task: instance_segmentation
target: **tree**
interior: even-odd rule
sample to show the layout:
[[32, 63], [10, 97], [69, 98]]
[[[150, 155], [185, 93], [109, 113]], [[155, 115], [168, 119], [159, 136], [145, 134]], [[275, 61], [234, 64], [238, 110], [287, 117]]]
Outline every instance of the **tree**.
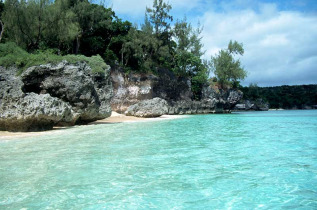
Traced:
[[38, 49], [41, 40], [41, 36], [44, 28], [47, 27], [44, 23], [44, 17], [46, 12], [46, 8], [50, 2], [47, 0], [28, 0], [30, 1], [22, 0], [21, 1], [15, 0], [5, 0], [5, 10], [3, 16], [3, 21], [6, 26], [9, 35], [9, 39], [17, 42], [17, 44], [29, 50]]
[[71, 9], [74, 13], [77, 21], [79, 25], [79, 32], [73, 41], [73, 48], [72, 52], [75, 54], [81, 53], [89, 56], [97, 54], [103, 54], [111, 40], [113, 36], [111, 26], [112, 28], [112, 23], [115, 18], [115, 14], [111, 9], [107, 9], [100, 5], [96, 4], [89, 3], [88, 1], [76, 1], [71, 2]]
[[57, 0], [54, 2], [48, 0], [5, 0], [5, 10], [3, 16], [3, 21], [6, 26], [6, 33], [9, 41], [13, 41], [23, 48], [29, 51], [34, 51], [42, 48], [65, 48], [67, 49], [73, 39], [78, 33], [78, 25], [74, 17], [74, 13], [68, 9], [67, 1], [61, 0]]
[[176, 51], [174, 59], [175, 63], [174, 64], [174, 69], [175, 73], [183, 75], [192, 75], [193, 72], [197, 72], [202, 70], [202, 66], [207, 68], [207, 65], [203, 65], [204, 61], [199, 58], [205, 53], [202, 50], [203, 45], [201, 41], [200, 33], [202, 32], [202, 28], [198, 27], [198, 29], [194, 30], [191, 25], [191, 24], [186, 22], [186, 17], [181, 21], [177, 21], [173, 30], [174, 38], [176, 41]]
[[153, 8], [146, 8], [144, 23], [141, 27], [141, 31], [137, 29], [137, 26], [131, 28], [125, 43], [123, 44], [122, 53], [122, 62], [125, 66], [129, 66], [135, 69], [147, 72], [150, 71], [155, 72], [156, 67], [163, 67], [170, 68], [172, 63], [173, 57], [173, 49], [176, 44], [171, 38], [171, 31], [170, 22], [174, 19], [168, 13], [172, 7], [167, 3], [162, 0], [153, 0]]
[[138, 69], [145, 72], [152, 71], [158, 66], [157, 61], [156, 63], [155, 57], [161, 54], [158, 50], [161, 43], [159, 39], [153, 34], [147, 33], [143, 31], [138, 30], [134, 27], [130, 29], [128, 36], [128, 41], [124, 43], [123, 47], [124, 61], [125, 66], [129, 65], [135, 69]]
[[[128, 41], [128, 35], [132, 25], [129, 21], [123, 21], [119, 18], [115, 17], [115, 20], [111, 23], [110, 27], [109, 42], [106, 42], [106, 46], [104, 56], [106, 62], [110, 64], [112, 64], [116, 62], [117, 61], [121, 63], [123, 66], [124, 60], [124, 55], [123, 48], [124, 44]], [[101, 36], [105, 35], [104, 34], [103, 32], [100, 36]]]
[[154, 33], [157, 35], [168, 32], [170, 28], [170, 24], [169, 22], [173, 21], [173, 17], [167, 13], [173, 8], [167, 3], [166, 3], [162, 0], [154, 0], [153, 4], [153, 8], [146, 8], [146, 11], [149, 17], [149, 21], [153, 24], [154, 28]]
[[80, 32], [80, 26], [76, 18], [76, 14], [69, 8], [69, 2], [64, 0], [56, 0], [54, 4], [50, 5], [50, 6], [47, 10], [47, 17], [46, 22], [50, 27], [46, 28], [44, 32], [44, 38], [43, 40], [45, 47], [58, 48], [62, 53], [66, 54], [72, 51], [73, 44], [73, 40], [77, 37]]
[[193, 92], [194, 98], [199, 100], [201, 97], [201, 92], [203, 85], [207, 82], [209, 71], [209, 64], [200, 58], [204, 53], [202, 50], [203, 45], [202, 44], [200, 35], [203, 29], [199, 27], [195, 30], [188, 21], [187, 23], [186, 17], [182, 20], [176, 22], [173, 32], [174, 39], [176, 40], [176, 51], [174, 56], [173, 65], [173, 70], [176, 75], [190, 78], [191, 82], [191, 88]]
[[142, 27], [143, 32], [150, 36], [154, 34], [157, 41], [155, 41], [156, 45], [156, 49], [154, 49], [155, 53], [151, 53], [151, 59], [155, 63], [157, 67], [159, 66], [167, 68], [170, 68], [171, 66], [174, 51], [173, 49], [175, 46], [175, 42], [171, 39], [172, 35], [170, 23], [173, 21], [173, 17], [168, 13], [172, 8], [172, 6], [162, 0], [153, 0], [153, 8], [146, 8], [145, 24]]
[[182, 20], [177, 20], [174, 27], [173, 32], [173, 37], [175, 38], [177, 45], [177, 51], [187, 51], [193, 53], [195, 56], [200, 57], [204, 54], [204, 51], [202, 51], [203, 45], [201, 42], [202, 37], [200, 35], [202, 32], [202, 27], [198, 26], [198, 28], [194, 30], [192, 26], [189, 22], [188, 24], [186, 17]]
[[243, 80], [247, 75], [247, 73], [241, 65], [241, 63], [239, 59], [235, 60], [234, 55], [243, 55], [244, 51], [242, 43], [238, 43], [237, 41], [231, 42], [233, 41], [230, 41], [227, 49], [224, 49], [220, 50], [219, 54], [214, 57], [211, 57], [211, 65], [213, 69], [214, 73], [218, 80], [218, 81], [222, 88], [224, 88], [227, 86], [231, 86], [239, 80]]

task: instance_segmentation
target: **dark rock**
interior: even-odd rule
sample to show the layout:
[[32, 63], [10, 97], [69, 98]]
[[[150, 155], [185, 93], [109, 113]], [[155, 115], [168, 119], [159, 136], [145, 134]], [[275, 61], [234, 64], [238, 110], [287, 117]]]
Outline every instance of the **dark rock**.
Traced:
[[159, 68], [158, 71], [158, 82], [154, 84], [153, 88], [154, 96], [162, 98], [168, 101], [176, 101], [187, 100], [191, 100], [193, 96], [193, 94], [191, 90], [191, 83], [189, 79], [184, 77], [179, 77], [175, 76], [173, 72], [167, 69], [161, 68]]

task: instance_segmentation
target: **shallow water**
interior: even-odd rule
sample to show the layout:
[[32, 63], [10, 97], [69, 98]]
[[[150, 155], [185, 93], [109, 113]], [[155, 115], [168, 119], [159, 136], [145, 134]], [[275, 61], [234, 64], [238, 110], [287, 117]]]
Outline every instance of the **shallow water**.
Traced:
[[186, 118], [153, 122], [143, 122], [84, 126], [68, 129], [53, 135], [33, 137], [0, 142], [0, 209], [107, 209], [111, 208], [130, 209], [146, 209], [150, 208], [171, 209], [284, 209], [292, 208], [301, 209], [317, 209], [317, 110], [311, 111], [280, 111], [236, 113], [229, 115], [197, 115]]

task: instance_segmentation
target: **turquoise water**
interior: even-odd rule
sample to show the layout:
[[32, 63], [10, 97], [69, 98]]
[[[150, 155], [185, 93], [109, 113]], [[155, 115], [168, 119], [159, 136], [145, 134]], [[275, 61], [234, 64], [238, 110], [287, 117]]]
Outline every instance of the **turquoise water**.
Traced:
[[313, 111], [281, 111], [237, 113], [229, 115], [198, 115], [180, 119], [162, 121], [97, 125], [76, 127], [48, 135], [14, 140], [0, 141], [0, 209], [146, 209], [150, 208], [173, 209], [317, 209], [317, 110]]

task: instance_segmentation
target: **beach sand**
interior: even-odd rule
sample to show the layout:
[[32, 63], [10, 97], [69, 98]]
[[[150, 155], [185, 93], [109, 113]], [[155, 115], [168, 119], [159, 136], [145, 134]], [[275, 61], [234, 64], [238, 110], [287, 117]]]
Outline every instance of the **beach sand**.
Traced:
[[101, 120], [96, 121], [91, 123], [89, 123], [89, 125], [94, 124], [102, 124], [113, 123], [132, 122], [137, 122], [144, 121], [142, 122], [154, 121], [171, 119], [182, 118], [186, 116], [180, 115], [163, 115], [159, 117], [155, 118], [143, 118], [131, 116], [128, 116], [114, 112], [113, 111], [111, 117]]
[[[114, 112], [112, 112], [112, 115], [108, 118], [89, 123], [88, 125], [108, 124], [119, 123], [124, 123], [129, 122], [127, 123], [140, 122], [144, 122], [155, 121], [173, 119], [182, 118], [186, 116], [182, 115], [163, 115], [159, 117], [155, 118], [141, 118], [132, 116], [128, 116]], [[0, 131], [0, 140], [6, 140], [15, 139], [21, 137], [27, 137], [38, 136], [42, 135], [53, 134], [57, 132], [62, 132], [63, 130], [73, 128], [71, 127], [54, 127], [53, 130], [37, 132], [16, 132]]]

